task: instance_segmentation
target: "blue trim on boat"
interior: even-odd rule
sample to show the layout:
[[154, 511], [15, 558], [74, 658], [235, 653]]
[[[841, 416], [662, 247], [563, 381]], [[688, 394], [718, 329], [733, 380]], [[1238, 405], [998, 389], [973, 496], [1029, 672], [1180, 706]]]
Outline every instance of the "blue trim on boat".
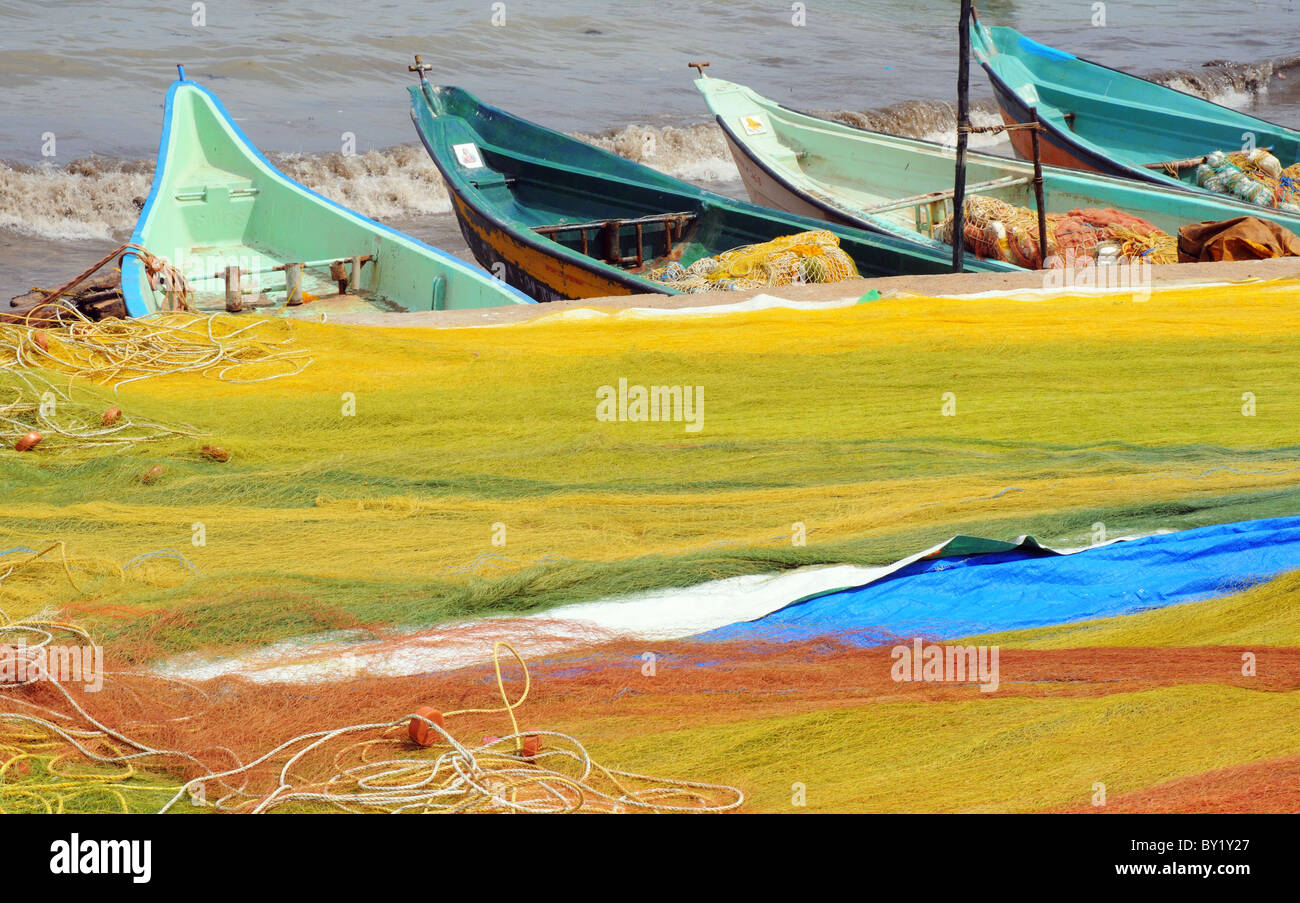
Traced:
[[[515, 295], [525, 303], [536, 304], [536, 300], [483, 271], [475, 269], [457, 257], [387, 225], [370, 219], [343, 205], [321, 195], [291, 178], [278, 169], [243, 132], [217, 96], [203, 86], [188, 80], [178, 80], [169, 87], [164, 110], [164, 125], [153, 183], [130, 241], [143, 245], [141, 237], [163, 178], [173, 118], [173, 98], [182, 86], [200, 91], [212, 101], [218, 114], [226, 121], [238, 141], [275, 176], [300, 189], [313, 198], [353, 218], [432, 253], [466, 275], [481, 281], [487, 280]], [[135, 317], [150, 314], [138, 289], [141, 264], [135, 252], [127, 251], [130, 256], [122, 265], [122, 287], [128, 315]], [[133, 277], [128, 281], [128, 266]]]
[[1074, 55], [1068, 52], [1057, 49], [1033, 40], [1021, 34], [1017, 45], [1024, 51], [1046, 58], [1059, 61], [1068, 61], [1076, 59]]
[[[165, 170], [167, 149], [169, 145], [173, 118], [173, 100], [176, 92], [181, 85], [189, 83], [179, 79], [169, 87], [164, 106], [164, 121], [153, 179], [149, 193], [130, 239], [132, 243], [143, 246], [142, 234], [162, 184]], [[121, 285], [126, 311], [129, 317], [142, 317], [150, 313], [139, 288], [142, 275], [142, 265], [137, 254], [129, 249], [123, 256], [121, 267]]]

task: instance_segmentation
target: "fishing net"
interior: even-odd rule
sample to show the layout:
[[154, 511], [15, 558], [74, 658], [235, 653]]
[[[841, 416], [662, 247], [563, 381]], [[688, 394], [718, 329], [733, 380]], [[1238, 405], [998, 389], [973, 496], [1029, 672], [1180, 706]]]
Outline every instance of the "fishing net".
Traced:
[[1256, 205], [1300, 214], [1300, 162], [1284, 170], [1276, 157], [1262, 149], [1226, 153], [1218, 151], [1210, 153], [1195, 169], [1194, 178], [1197, 185], [1211, 191], [1233, 197]]
[[[1054, 268], [1130, 263], [1178, 263], [1177, 239], [1140, 218], [1112, 209], [1082, 208], [1063, 214], [1048, 214], [1048, 242], [1047, 265]], [[994, 258], [1031, 269], [1043, 268], [1043, 259], [1039, 247], [1038, 218], [1036, 211], [1013, 205], [995, 198], [973, 195], [966, 198], [963, 207], [966, 246], [981, 259]], [[954, 219], [950, 217], [936, 229], [936, 237], [951, 245]]]
[[76, 310], [60, 310], [52, 315], [52, 324], [42, 328], [0, 323], [0, 372], [18, 367], [38, 367], [116, 388], [135, 381], [162, 375], [195, 372], [225, 382], [259, 382], [299, 373], [311, 363], [307, 352], [289, 346], [292, 340], [287, 337], [272, 338], [266, 334], [274, 330], [274, 320], [244, 320], [220, 315], [160, 314], [141, 319], [92, 321]]
[[[0, 447], [0, 660], [14, 661], [16, 647], [102, 647], [105, 683], [7, 679], [0, 693], [0, 807], [20, 811], [241, 811], [625, 811], [746, 808], [788, 812], [794, 783], [808, 787], [808, 810], [1063, 809], [1099, 774], [1117, 794], [1230, 764], [1296, 754], [1297, 659], [1280, 644], [1300, 645], [1295, 575], [1229, 597], [1003, 638], [1003, 691], [992, 699], [972, 685], [895, 684], [886, 650], [859, 648], [834, 636], [795, 644], [634, 641], [539, 626], [533, 616], [557, 606], [815, 564], [886, 564], [958, 533], [1084, 545], [1100, 521], [1113, 536], [1296, 513], [1300, 508], [1295, 283], [1157, 290], [1141, 305], [1126, 294], [1034, 300], [899, 298], [825, 311], [768, 310], [718, 315], [554, 315], [499, 329], [371, 328], [191, 315], [74, 333], [80, 322], [45, 330], [49, 358], [32, 331], [8, 334], [6, 379], [32, 404], [56, 387], [56, 423], [77, 425], [23, 453]], [[618, 384], [704, 388], [699, 432], [680, 419], [600, 419], [597, 393]], [[471, 665], [437, 660], [436, 631], [483, 640]], [[89, 442], [111, 405], [140, 442]], [[1234, 664], [1237, 645], [1260, 655], [1260, 678], [1246, 678]], [[264, 661], [291, 668], [276, 684], [252, 679]], [[412, 672], [386, 672], [371, 660], [413, 664]], [[1243, 391], [1259, 397], [1245, 417]]]
[[839, 238], [827, 231], [810, 231], [776, 239], [765, 243], [743, 246], [712, 257], [701, 258], [686, 268], [676, 261], [650, 272], [648, 277], [684, 292], [737, 291], [797, 284], [838, 282], [858, 275], [854, 262], [839, 246]]
[[[704, 317], [543, 317], [519, 328], [430, 330], [369, 328], [269, 321], [262, 336], [289, 341], [316, 362], [303, 372], [260, 383], [223, 382], [191, 369], [122, 385], [111, 400], [127, 421], [177, 431], [139, 443], [61, 449], [53, 433], [28, 453], [0, 448], [0, 551], [65, 540], [78, 561], [118, 561], [161, 548], [182, 549], [200, 572], [189, 585], [127, 585], [93, 565], [80, 594], [41, 568], [12, 575], [4, 593], [20, 615], [63, 607], [137, 662], [196, 650], [227, 651], [365, 625], [425, 625], [491, 614], [523, 614], [614, 595], [828, 563], [885, 564], [959, 533], [1000, 537], [1031, 533], [1065, 545], [1085, 540], [1098, 520], [1114, 531], [1169, 529], [1295, 512], [1300, 501], [1293, 424], [1300, 415], [1300, 390], [1288, 352], [1300, 323], [1291, 284], [1155, 292], [1146, 304], [1118, 303], [1129, 295], [1037, 301], [896, 299], [819, 312], [772, 310]], [[701, 430], [669, 417], [643, 422], [597, 418], [598, 391], [622, 379], [646, 386], [704, 387]], [[84, 378], [67, 387], [93, 428], [111, 402]], [[1206, 385], [1256, 387], [1260, 415], [1241, 417], [1241, 391], [1210, 393]], [[203, 445], [227, 451], [226, 461], [202, 454]], [[1187, 360], [1232, 361], [1190, 370]], [[957, 416], [941, 413], [951, 391]]]
[[[1292, 814], [1300, 812], [1300, 756], [1288, 756], [1214, 769], [1199, 774], [1175, 779], [1108, 799], [1105, 811], [1111, 813], [1275, 814]], [[1090, 804], [1059, 810], [1067, 813], [1094, 814], [1098, 808]]]
[[[1158, 645], [1127, 644], [1119, 635], [1153, 629], [1160, 610], [1076, 626], [1078, 647], [1055, 648], [1059, 627], [967, 641], [1001, 644], [998, 694], [982, 694], [977, 681], [897, 681], [891, 646], [867, 648], [830, 637], [795, 643], [602, 642], [526, 664], [500, 643], [488, 664], [393, 678], [354, 673], [323, 680], [262, 684], [232, 677], [197, 681], [131, 667], [105, 646], [102, 687], [87, 689], [86, 675], [53, 676], [40, 669], [41, 649], [94, 643], [94, 637], [67, 619], [33, 618], [0, 626], [0, 809], [7, 811], [360, 811], [364, 812], [727, 811], [744, 803], [763, 811], [789, 811], [795, 781], [809, 788], [807, 808], [825, 811], [959, 811], [972, 805], [1017, 812], [1068, 806], [1084, 791], [1059, 775], [1103, 771], [1116, 794], [1229, 764], [1300, 753], [1290, 714], [1300, 696], [1300, 649], [1279, 648], [1300, 630], [1292, 598], [1300, 573], [1240, 593], [1176, 608], [1205, 646], [1185, 649], [1166, 631]], [[1261, 655], [1258, 679], [1222, 665], [1242, 648]], [[39, 562], [56, 569], [63, 562], [52, 553]], [[662, 780], [648, 774], [691, 775], [690, 780]], [[1198, 731], [1209, 717], [1221, 730]], [[527, 622], [511, 625], [523, 637]]]
[[156, 441], [174, 437], [198, 437], [197, 428], [181, 424], [165, 424], [138, 418], [126, 413], [111, 400], [81, 385], [55, 382], [44, 370], [0, 369], [0, 443], [30, 452], [40, 445], [43, 451], [56, 450], [65, 451], [98, 447], [118, 447]]

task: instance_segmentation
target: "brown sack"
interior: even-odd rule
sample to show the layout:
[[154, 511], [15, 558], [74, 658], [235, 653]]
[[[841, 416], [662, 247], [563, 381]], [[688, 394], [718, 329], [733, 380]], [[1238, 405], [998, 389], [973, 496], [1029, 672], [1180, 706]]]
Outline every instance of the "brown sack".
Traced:
[[1268, 259], [1278, 257], [1300, 256], [1300, 236], [1276, 224], [1250, 215], [1218, 222], [1203, 222], [1182, 227], [1179, 231], [1179, 262], [1202, 262]]

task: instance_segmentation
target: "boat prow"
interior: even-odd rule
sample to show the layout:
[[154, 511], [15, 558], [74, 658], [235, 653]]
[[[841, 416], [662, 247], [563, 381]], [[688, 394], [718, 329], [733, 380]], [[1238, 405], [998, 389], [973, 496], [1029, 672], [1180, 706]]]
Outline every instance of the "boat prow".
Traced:
[[138, 251], [128, 251], [122, 265], [122, 288], [128, 315], [142, 316], [182, 304], [180, 280], [156, 273], [156, 261], [164, 261], [185, 276], [191, 293], [182, 303], [199, 311], [242, 310], [293, 316], [316, 316], [325, 311], [424, 311], [534, 303], [531, 299], [478, 268], [319, 195], [280, 172], [244, 135], [214, 94], [182, 75], [168, 90], [158, 158], [152, 187], [130, 242], [150, 255], [146, 262]]
[[[667, 270], [686, 268], [733, 249], [827, 228], [824, 222], [723, 197], [483, 103], [461, 88], [423, 83], [410, 87], [414, 126], [445, 180], [466, 241], [483, 267], [503, 270], [508, 280], [537, 299], [582, 298], [650, 292], [676, 294], [673, 284], [652, 277]], [[862, 277], [951, 272], [951, 252], [905, 239], [841, 225], [829, 228]], [[971, 261], [971, 270], [1004, 271], [1016, 269], [1000, 261]]]
[[[955, 149], [941, 144], [868, 130], [784, 107], [744, 86], [711, 76], [695, 81], [724, 135], [751, 199], [779, 209], [950, 248], [940, 237], [953, 211]], [[1168, 187], [1051, 166], [1043, 166], [1043, 202], [1049, 216], [1081, 209], [1122, 211], [1174, 236], [1186, 225], [1254, 215], [1294, 232], [1300, 232], [1300, 217], [1220, 195], [1172, 190]], [[989, 198], [1032, 212], [1036, 207], [1032, 163], [968, 150], [966, 195]]]
[[[1284, 168], [1300, 160], [1300, 132], [1162, 85], [1097, 64], [1033, 40], [1009, 27], [989, 27], [976, 20], [971, 23], [972, 53], [990, 79], [1004, 121], [1029, 122], [1033, 110], [1042, 124], [1042, 160], [1046, 163], [1196, 191], [1193, 165], [1183, 165], [1216, 151], [1233, 151], [1250, 142], [1250, 147], [1269, 148]], [[1031, 155], [1028, 132], [1011, 132], [1012, 143], [1023, 158]]]

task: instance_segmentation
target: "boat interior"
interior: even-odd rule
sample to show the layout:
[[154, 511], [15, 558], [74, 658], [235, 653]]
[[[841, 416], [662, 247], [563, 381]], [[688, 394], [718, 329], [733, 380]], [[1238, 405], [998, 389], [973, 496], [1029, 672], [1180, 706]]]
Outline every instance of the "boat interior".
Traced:
[[[775, 106], [763, 106], [771, 134], [764, 137], [763, 153], [771, 162], [801, 176], [832, 203], [862, 215], [882, 218], [900, 230], [913, 230], [933, 239], [935, 227], [951, 216], [953, 151], [940, 145], [873, 132], [857, 130]], [[1156, 203], [1148, 199], [1138, 211], [1130, 208], [1143, 187], [1049, 170], [1044, 177], [1044, 203], [1049, 213], [1065, 213], [1074, 208], [1128, 208], [1172, 235], [1192, 219], [1212, 219], [1221, 200], [1173, 191], [1177, 202]], [[974, 153], [967, 159], [967, 194], [993, 197], [1019, 207], [1034, 209], [1033, 166], [1027, 162]]]
[[201, 312], [255, 312], [263, 314], [304, 318], [318, 318], [322, 313], [403, 312], [410, 310], [370, 287], [377, 282], [378, 263], [374, 254], [360, 252], [351, 256], [304, 261], [249, 244], [229, 244], [221, 246], [196, 246], [188, 249], [177, 263], [190, 288], [190, 306]]
[[1135, 164], [1175, 175], [1184, 182], [1194, 181], [1194, 166], [1176, 166], [1214, 151], [1238, 150], [1249, 133], [1254, 146], [1269, 149], [1285, 167], [1297, 162], [1300, 151], [1300, 136], [1239, 112], [1190, 95], [1183, 95], [1133, 76], [1081, 60], [1033, 41], [1010, 28], [988, 28], [995, 52], [989, 55], [989, 66], [1027, 103], [1034, 104], [1041, 118]]
[[[687, 267], [701, 258], [745, 245], [769, 241], [797, 230], [786, 217], [744, 204], [731, 204], [686, 190], [676, 193], [586, 171], [580, 171], [515, 152], [478, 143], [486, 166], [470, 182], [489, 205], [542, 237], [558, 243], [569, 250], [636, 275], [645, 275], [673, 261]], [[915, 249], [899, 249], [874, 236], [860, 240], [841, 238], [841, 247], [854, 259], [863, 275], [887, 272], [898, 265], [902, 254], [916, 255], [913, 270], [941, 272], [946, 264], [940, 255], [931, 262]]]
[[[802, 177], [808, 188], [835, 206], [847, 208], [863, 216], [883, 219], [900, 231], [918, 232], [931, 238], [939, 224], [952, 215], [954, 191], [952, 183], [953, 160], [951, 150], [938, 145], [869, 132], [852, 133], [816, 118], [770, 107], [766, 109], [771, 139], [762, 145], [766, 160]], [[1034, 206], [1032, 166], [1013, 160], [992, 160], [974, 156], [968, 159], [966, 194], [994, 197], [1018, 206]], [[1057, 205], [1079, 206], [1076, 199], [1059, 198]], [[828, 156], [821, 149], [833, 145], [834, 153]]]
[[[189, 305], [201, 311], [252, 312], [314, 318], [325, 312], [396, 312], [525, 303], [526, 298], [457, 260], [331, 202], [283, 175], [246, 140], [212, 94], [190, 82], [177, 82], [169, 96], [169, 120], [154, 187], [133, 240], [184, 277], [192, 293]], [[144, 307], [154, 310], [177, 306], [175, 287], [165, 285], [167, 268], [150, 277], [143, 267], [134, 267]]]

